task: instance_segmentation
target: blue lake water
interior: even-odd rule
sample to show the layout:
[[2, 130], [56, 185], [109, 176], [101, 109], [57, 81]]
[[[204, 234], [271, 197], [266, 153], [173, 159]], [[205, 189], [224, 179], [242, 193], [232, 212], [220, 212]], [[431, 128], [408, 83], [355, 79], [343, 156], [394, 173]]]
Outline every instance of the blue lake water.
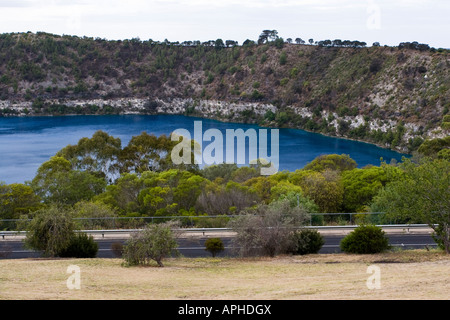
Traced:
[[[213, 120], [203, 119], [181, 116], [159, 115], [155, 116], [137, 115], [113, 115], [109, 116], [73, 116], [51, 117], [22, 117], [0, 118], [0, 181], [8, 183], [22, 183], [33, 179], [39, 166], [46, 161], [58, 151], [69, 144], [76, 144], [80, 138], [91, 137], [98, 129], [122, 140], [122, 147], [126, 146], [132, 137], [144, 132], [158, 136], [164, 134], [169, 135], [176, 129], [188, 129], [194, 139], [194, 121], [201, 121], [203, 132], [212, 128], [218, 129], [225, 134], [226, 129], [242, 129], [246, 131], [253, 128], [257, 132], [261, 129], [269, 129], [268, 142], [270, 146], [270, 129], [248, 124], [226, 123]], [[347, 154], [356, 161], [359, 168], [369, 164], [380, 166], [380, 157], [389, 162], [393, 158], [399, 161], [405, 155], [369, 144], [355, 141], [329, 137], [296, 129], [279, 129], [279, 170], [285, 170], [294, 171], [301, 168], [318, 156], [325, 154]], [[203, 142], [203, 148], [211, 143]]]

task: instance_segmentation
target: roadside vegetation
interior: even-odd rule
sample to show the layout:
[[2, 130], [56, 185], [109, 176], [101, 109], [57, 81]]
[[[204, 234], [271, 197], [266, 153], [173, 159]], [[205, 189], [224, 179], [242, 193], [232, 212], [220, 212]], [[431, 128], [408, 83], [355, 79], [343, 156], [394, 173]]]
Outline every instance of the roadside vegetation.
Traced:
[[[70, 108], [66, 103], [70, 100], [138, 98], [147, 100], [141, 113], [156, 114], [161, 99], [190, 98], [193, 103], [182, 110], [187, 116], [203, 116], [195, 107], [202, 100], [271, 104], [276, 108], [263, 114], [252, 108], [229, 116], [215, 114], [218, 119], [257, 123], [263, 126], [300, 128], [329, 135], [361, 140], [414, 153], [413, 157], [399, 162], [380, 159], [380, 165], [361, 168], [347, 155], [330, 154], [319, 156], [301, 169], [262, 177], [259, 165], [242, 166], [222, 164], [201, 168], [195, 165], [174, 165], [170, 154], [177, 143], [166, 136], [157, 137], [143, 132], [124, 146], [120, 139], [100, 131], [62, 149], [40, 166], [34, 178], [22, 184], [0, 183], [0, 230], [26, 230], [24, 245], [50, 259], [0, 260], [0, 299], [243, 299], [448, 299], [450, 240], [450, 137], [444, 137], [450, 128], [449, 50], [432, 48], [416, 42], [391, 47], [346, 40], [282, 39], [275, 30], [264, 30], [257, 41], [247, 40], [241, 46], [234, 40], [188, 41], [177, 43], [135, 39], [119, 41], [37, 33], [0, 34], [0, 116], [15, 116], [18, 112], [11, 104], [29, 103], [22, 112], [27, 115], [118, 114], [126, 108], [92, 103]], [[236, 233], [232, 244], [238, 251], [238, 258], [223, 257], [224, 245], [221, 238], [212, 238], [205, 242], [205, 249], [212, 257], [205, 259], [184, 259], [177, 251], [178, 230], [191, 227], [229, 227]], [[402, 251], [390, 248], [384, 232], [376, 224], [425, 224], [432, 228], [437, 249]], [[95, 259], [99, 248], [94, 240], [80, 229], [140, 229], [123, 244], [114, 242], [111, 248], [117, 259]], [[341, 243], [342, 254], [316, 255], [325, 243], [322, 234], [304, 226], [359, 224]], [[78, 266], [82, 273], [81, 290], [66, 290], [67, 266]], [[367, 288], [368, 265], [380, 267], [383, 276], [380, 291]], [[0, 254], [0, 258], [7, 258], [7, 243]]]
[[[123, 147], [121, 140], [101, 131], [61, 150], [40, 166], [33, 180], [22, 184], [0, 184], [0, 230], [29, 230], [25, 245], [42, 251], [47, 256], [95, 256], [96, 249], [92, 239], [75, 231], [85, 229], [114, 228], [146, 228], [148, 238], [156, 226], [176, 220], [182, 227], [233, 227], [239, 232], [236, 240], [243, 256], [256, 255], [273, 256], [287, 252], [311, 252], [313, 248], [303, 248], [308, 242], [320, 244], [313, 234], [295, 234], [294, 229], [305, 225], [354, 224], [423, 223], [433, 228], [435, 241], [445, 252], [450, 253], [449, 137], [442, 137], [449, 130], [450, 116], [448, 50], [432, 48], [425, 44], [404, 42], [395, 47], [346, 40], [282, 39], [276, 30], [263, 30], [257, 41], [247, 40], [241, 46], [234, 40], [188, 41], [177, 43], [135, 39], [119, 41], [37, 33], [0, 34], [0, 101], [28, 102], [31, 108], [25, 114], [107, 114], [123, 112], [120, 108], [92, 104], [68, 109], [63, 100], [131, 98], [146, 99], [143, 113], [156, 114], [160, 99], [189, 98], [194, 102], [185, 108], [185, 115], [197, 116], [195, 105], [199, 99], [271, 104], [276, 108], [263, 114], [248, 108], [232, 118], [267, 126], [291, 127], [368, 141], [392, 148], [402, 145], [415, 156], [400, 163], [381, 160], [380, 165], [361, 168], [347, 155], [332, 154], [319, 156], [302, 169], [291, 172], [284, 171], [270, 176], [261, 176], [259, 165], [239, 167], [233, 164], [222, 164], [200, 168], [195, 165], [174, 165], [170, 154], [177, 143], [166, 136], [157, 137], [143, 132]], [[125, 247], [116, 249], [128, 257], [128, 264], [147, 264], [150, 258], [159, 262], [174, 248], [155, 248], [137, 236]], [[0, 109], [0, 116], [16, 115], [11, 108]], [[436, 139], [425, 139], [423, 135], [431, 130]], [[388, 128], [388, 120], [396, 119], [395, 127]], [[356, 127], [350, 119], [359, 119]]]
[[[170, 157], [174, 142], [164, 136], [156, 137], [144, 133], [134, 138], [123, 148], [120, 140], [100, 131], [89, 138], [82, 138], [77, 145], [69, 145], [40, 166], [34, 179], [24, 184], [0, 184], [0, 230], [29, 230], [26, 242], [27, 246], [43, 251], [46, 256], [60, 256], [71, 245], [88, 255], [92, 248], [88, 237], [73, 237], [74, 230], [114, 228], [142, 228], [149, 223], [158, 224], [177, 220], [181, 227], [232, 227], [238, 232], [236, 240], [243, 256], [256, 255], [274, 256], [278, 254], [302, 251], [301, 238], [293, 239], [294, 229], [305, 225], [417, 223], [429, 225], [434, 231], [434, 237], [440, 248], [449, 253], [450, 196], [449, 161], [442, 146], [427, 149], [428, 157], [420, 155], [399, 163], [383, 163], [358, 169], [356, 162], [347, 155], [324, 155], [317, 158], [303, 168], [294, 172], [283, 171], [271, 176], [261, 176], [258, 165], [240, 167], [228, 164], [210, 166], [201, 169], [195, 165], [180, 168], [171, 162]], [[143, 260], [139, 256], [131, 258], [129, 263], [153, 258], [147, 252]], [[168, 249], [161, 256], [167, 255]]]

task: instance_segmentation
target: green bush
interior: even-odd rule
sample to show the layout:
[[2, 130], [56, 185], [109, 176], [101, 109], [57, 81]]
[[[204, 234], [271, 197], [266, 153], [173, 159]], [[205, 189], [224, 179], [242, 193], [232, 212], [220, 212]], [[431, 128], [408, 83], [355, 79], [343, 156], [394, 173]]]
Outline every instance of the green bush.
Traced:
[[156, 262], [159, 267], [164, 267], [162, 260], [173, 252], [178, 246], [176, 239], [178, 237], [172, 229], [175, 228], [179, 228], [179, 222], [175, 221], [171, 221], [163, 223], [146, 225], [146, 227], [138, 232], [132, 234], [123, 248], [123, 258], [128, 266], [139, 265], [148, 266], [152, 260]]
[[343, 239], [340, 244], [340, 247], [342, 251], [349, 253], [366, 254], [379, 253], [389, 249], [389, 242], [386, 236], [384, 231], [379, 227], [372, 225], [361, 225]]
[[42, 251], [43, 255], [47, 257], [54, 257], [59, 255], [59, 253], [68, 247], [74, 234], [75, 227], [71, 213], [55, 205], [54, 205], [47, 208], [34, 212], [31, 220], [26, 227], [27, 232], [24, 244], [26, 248], [38, 251]]
[[88, 235], [84, 233], [78, 233], [72, 237], [70, 243], [65, 249], [61, 250], [58, 254], [59, 257], [74, 258], [95, 258], [97, 254], [98, 250], [98, 244], [95, 242], [93, 237]]
[[223, 242], [220, 238], [210, 238], [205, 241], [205, 250], [211, 253], [211, 254], [214, 258], [216, 255], [217, 254], [225, 250]]
[[323, 236], [316, 230], [306, 229], [302, 229], [304, 230], [294, 232], [294, 243], [295, 247], [294, 254], [298, 254], [302, 255], [309, 254], [315, 254], [319, 252], [325, 242]]
[[279, 61], [280, 65], [285, 65], [287, 62], [287, 57], [286, 53], [282, 52], [284, 53], [281, 53]]
[[192, 218], [192, 219], [195, 223], [195, 227], [200, 228], [225, 228], [230, 220], [229, 216], [224, 215], [220, 215], [222, 216], [204, 218], [206, 217], [196, 218]]

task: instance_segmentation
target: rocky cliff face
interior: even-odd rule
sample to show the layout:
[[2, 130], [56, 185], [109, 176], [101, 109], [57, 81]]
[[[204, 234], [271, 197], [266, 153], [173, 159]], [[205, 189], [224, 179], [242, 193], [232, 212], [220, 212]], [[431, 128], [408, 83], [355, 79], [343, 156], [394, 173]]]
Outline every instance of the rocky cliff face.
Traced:
[[448, 136], [448, 126], [442, 122], [450, 107], [450, 56], [448, 50], [419, 50], [391, 47], [352, 48], [286, 44], [272, 44], [237, 46], [226, 48], [200, 44], [194, 46], [133, 40], [119, 41], [28, 33], [0, 35], [0, 115], [89, 114], [131, 113], [152, 114], [181, 114], [212, 118], [224, 121], [257, 123], [261, 125], [298, 128], [330, 135], [366, 141], [405, 152], [415, 151], [425, 139]]

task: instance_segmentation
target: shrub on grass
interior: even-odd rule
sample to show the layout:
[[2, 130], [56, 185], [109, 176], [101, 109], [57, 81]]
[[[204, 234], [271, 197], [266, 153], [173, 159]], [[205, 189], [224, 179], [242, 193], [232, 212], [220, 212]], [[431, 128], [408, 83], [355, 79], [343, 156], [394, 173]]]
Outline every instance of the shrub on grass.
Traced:
[[218, 238], [210, 238], [205, 241], [205, 250], [211, 253], [212, 257], [213, 257], [217, 256], [215, 255], [225, 250], [224, 245], [222, 240]]
[[69, 244], [66, 248], [61, 250], [58, 254], [59, 257], [74, 258], [95, 258], [97, 254], [98, 250], [98, 244], [95, 242], [93, 237], [88, 235], [84, 233], [78, 233], [72, 237]]
[[348, 253], [366, 254], [379, 253], [389, 249], [389, 242], [386, 236], [384, 231], [379, 227], [372, 225], [361, 225], [349, 234], [341, 241], [340, 246], [341, 250]]
[[172, 229], [176, 226], [179, 226], [179, 223], [167, 222], [165, 223], [149, 225], [142, 230], [132, 235], [127, 241], [124, 247], [123, 256], [124, 259], [128, 265], [149, 265], [152, 260], [156, 262], [159, 267], [164, 267], [162, 260], [171, 254], [178, 246], [175, 233]]
[[233, 242], [234, 247], [237, 248], [239, 255], [244, 257], [253, 256], [268, 256], [273, 257], [279, 254], [284, 254], [291, 251], [293, 247], [293, 241], [292, 232], [309, 220], [309, 215], [303, 207], [291, 206], [290, 199], [283, 199], [272, 202], [268, 205], [263, 204], [251, 209], [231, 220], [229, 225], [236, 233]]
[[300, 231], [296, 231], [293, 235], [295, 248], [294, 249], [294, 254], [298, 254], [302, 255], [309, 254], [315, 254], [319, 252], [325, 242], [323, 236], [316, 230], [304, 229]]
[[27, 233], [24, 242], [25, 247], [37, 251], [42, 251], [43, 255], [47, 257], [54, 257], [59, 255], [59, 253], [67, 248], [74, 234], [75, 225], [69, 212], [55, 205], [48, 208], [42, 209], [33, 213], [32, 218], [33, 218], [27, 226]]

